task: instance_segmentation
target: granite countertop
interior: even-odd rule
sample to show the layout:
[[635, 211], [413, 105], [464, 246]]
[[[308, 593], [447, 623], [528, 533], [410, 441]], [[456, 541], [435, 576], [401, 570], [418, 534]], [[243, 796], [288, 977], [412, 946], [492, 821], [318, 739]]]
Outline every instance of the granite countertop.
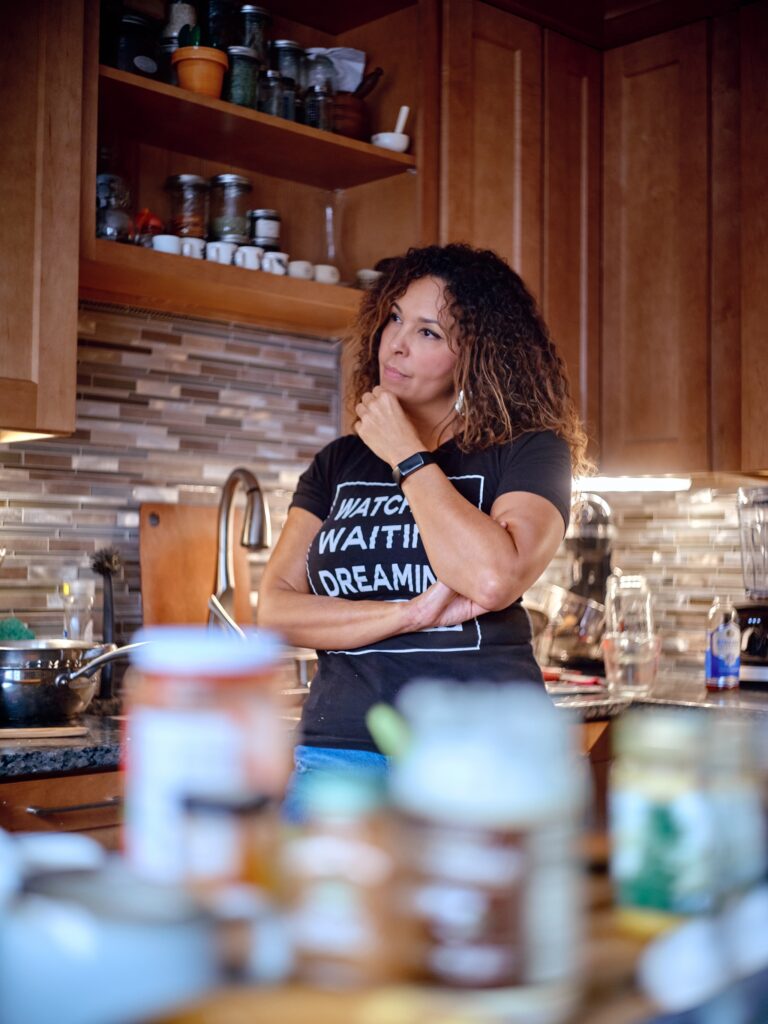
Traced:
[[11, 781], [18, 777], [45, 774], [56, 774], [87, 770], [95, 771], [118, 768], [120, 763], [121, 737], [121, 719], [115, 716], [84, 716], [78, 724], [88, 729], [86, 735], [22, 739], [4, 737], [0, 728], [0, 780], [5, 779]]
[[[117, 769], [120, 765], [122, 720], [120, 716], [85, 716], [80, 723], [87, 729], [86, 735], [32, 739], [11, 739], [3, 736], [0, 728], [0, 781], [45, 774], [63, 774], [77, 771]], [[750, 714], [768, 714], [768, 692], [741, 689], [716, 695], [706, 691], [703, 681], [679, 676], [660, 676], [649, 694], [633, 698], [610, 694], [605, 691], [583, 695], [560, 695], [552, 693], [555, 706], [571, 712], [584, 721], [603, 720], [618, 716], [631, 705], [645, 707], [662, 706], [727, 709]], [[299, 716], [299, 707], [285, 707], [283, 717], [289, 728], [295, 727]]]

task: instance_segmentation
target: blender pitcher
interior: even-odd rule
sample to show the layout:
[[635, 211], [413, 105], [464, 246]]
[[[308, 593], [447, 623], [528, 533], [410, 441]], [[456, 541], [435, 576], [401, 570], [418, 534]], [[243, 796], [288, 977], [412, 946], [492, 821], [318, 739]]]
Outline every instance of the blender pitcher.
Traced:
[[768, 487], [738, 488], [738, 512], [740, 532], [742, 566], [745, 587], [748, 597], [752, 599], [764, 599], [768, 597]]

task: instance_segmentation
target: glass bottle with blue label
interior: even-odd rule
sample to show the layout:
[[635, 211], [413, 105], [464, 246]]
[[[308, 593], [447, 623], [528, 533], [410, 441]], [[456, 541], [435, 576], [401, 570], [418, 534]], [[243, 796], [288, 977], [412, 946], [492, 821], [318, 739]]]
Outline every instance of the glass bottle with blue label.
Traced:
[[736, 609], [728, 598], [722, 599], [718, 597], [714, 601], [708, 613], [707, 628], [707, 644], [705, 658], [705, 680], [707, 689], [713, 691], [731, 690], [739, 686], [741, 633]]

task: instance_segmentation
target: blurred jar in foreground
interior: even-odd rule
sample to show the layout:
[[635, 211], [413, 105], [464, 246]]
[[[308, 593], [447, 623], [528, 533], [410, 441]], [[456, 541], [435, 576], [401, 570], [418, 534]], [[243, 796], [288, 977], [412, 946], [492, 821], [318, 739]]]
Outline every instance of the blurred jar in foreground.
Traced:
[[193, 881], [200, 875], [216, 876], [227, 848], [244, 839], [233, 814], [220, 814], [218, 834], [212, 835], [217, 820], [209, 814], [205, 835], [210, 863], [205, 863], [199, 832], [191, 833], [185, 801], [203, 797], [224, 807], [237, 800], [266, 797], [277, 800], [282, 796], [290, 769], [289, 733], [280, 717], [276, 694], [279, 645], [273, 637], [261, 631], [250, 633], [245, 641], [218, 631], [195, 627], [159, 627], [139, 631], [134, 640], [147, 643], [133, 653], [131, 672], [125, 677], [128, 695], [125, 849], [128, 860], [141, 875], [160, 881]]
[[343, 989], [382, 984], [396, 979], [406, 940], [395, 913], [393, 886], [395, 855], [383, 810], [383, 789], [380, 780], [361, 771], [319, 772], [307, 777], [304, 791], [306, 822], [287, 838], [283, 852], [284, 885], [298, 981], [324, 988]]
[[567, 1020], [578, 1002], [582, 937], [581, 881], [575, 844], [584, 809], [585, 777], [575, 750], [570, 719], [555, 710], [544, 692], [524, 684], [499, 685], [419, 681], [405, 689], [397, 702], [411, 730], [411, 743], [393, 768], [391, 789], [396, 815], [394, 823], [399, 872], [396, 901], [409, 928], [415, 925], [420, 939], [410, 959], [417, 981], [449, 990], [451, 1012], [479, 1013], [483, 1021], [557, 1022]]
[[609, 807], [612, 846], [611, 871], [619, 924], [627, 931], [646, 938], [663, 931], [690, 916], [711, 912], [715, 908], [718, 889], [717, 835], [709, 787], [707, 760], [707, 716], [696, 711], [630, 711], [616, 724], [616, 759], [612, 768]]

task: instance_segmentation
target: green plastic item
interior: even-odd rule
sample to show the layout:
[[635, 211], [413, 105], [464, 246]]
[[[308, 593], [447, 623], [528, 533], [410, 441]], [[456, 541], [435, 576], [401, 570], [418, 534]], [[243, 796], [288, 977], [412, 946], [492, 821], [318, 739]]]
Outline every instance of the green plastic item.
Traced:
[[410, 742], [410, 732], [404, 717], [390, 705], [385, 703], [377, 703], [370, 708], [365, 717], [366, 725], [380, 751], [387, 756], [397, 758], [404, 754]]
[[0, 642], [9, 641], [34, 639], [35, 635], [22, 621], [15, 617], [9, 617], [4, 619], [0, 619]]

